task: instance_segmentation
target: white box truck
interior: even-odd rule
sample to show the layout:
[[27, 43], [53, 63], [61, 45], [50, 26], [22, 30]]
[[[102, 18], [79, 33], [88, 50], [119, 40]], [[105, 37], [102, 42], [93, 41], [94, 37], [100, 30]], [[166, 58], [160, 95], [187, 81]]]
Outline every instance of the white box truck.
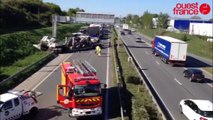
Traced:
[[127, 24], [123, 24], [122, 29], [125, 30], [129, 30], [129, 25]]

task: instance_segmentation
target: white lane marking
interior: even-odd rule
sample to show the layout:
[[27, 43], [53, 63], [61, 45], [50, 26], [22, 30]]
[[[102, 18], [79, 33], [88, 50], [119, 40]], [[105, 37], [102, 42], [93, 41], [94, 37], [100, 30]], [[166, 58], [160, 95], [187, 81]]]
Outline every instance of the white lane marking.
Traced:
[[155, 62], [159, 65], [161, 64], [157, 61]]
[[147, 44], [150, 48], [152, 45], [146, 42], [144, 43]]
[[175, 77], [174, 79], [178, 84], [182, 85], [181, 81], [180, 83]]
[[[58, 66], [54, 69], [52, 70], [54, 71], [51, 72], [42, 80], [34, 87], [32, 88], [32, 92], [33, 91], [39, 87], [51, 74], [52, 76], [52, 72], [53, 73], [60, 67], [60, 65]], [[67, 59], [73, 55], [73, 54], [69, 55], [68, 57], [63, 60], [63, 62], [67, 60]]]
[[[109, 46], [107, 52], [108, 52], [107, 56], [108, 54], [107, 61], [107, 66], [106, 77], [106, 81], [107, 87], [108, 89], [109, 81]], [[109, 95], [108, 94], [108, 90], [106, 90], [106, 96], [105, 109], [105, 120], [109, 119], [108, 118], [108, 99]], [[108, 38], [108, 42], [109, 44], [109, 40]]]
[[211, 87], [213, 87], [213, 85], [209, 83], [206, 83]]

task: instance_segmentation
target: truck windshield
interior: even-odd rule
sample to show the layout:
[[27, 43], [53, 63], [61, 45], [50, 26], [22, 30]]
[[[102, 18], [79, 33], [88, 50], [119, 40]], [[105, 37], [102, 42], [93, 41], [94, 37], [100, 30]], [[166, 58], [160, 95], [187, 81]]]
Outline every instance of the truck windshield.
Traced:
[[78, 85], [80, 86], [75, 86], [74, 89], [74, 95], [77, 96], [96, 96], [100, 95], [101, 91], [101, 87], [100, 84], [97, 84], [93, 85], [90, 84], [86, 85], [83, 86], [81, 85], [82, 86]]
[[100, 33], [100, 28], [98, 27], [89, 27], [87, 31], [89, 36], [94, 37], [98, 37], [99, 31]]

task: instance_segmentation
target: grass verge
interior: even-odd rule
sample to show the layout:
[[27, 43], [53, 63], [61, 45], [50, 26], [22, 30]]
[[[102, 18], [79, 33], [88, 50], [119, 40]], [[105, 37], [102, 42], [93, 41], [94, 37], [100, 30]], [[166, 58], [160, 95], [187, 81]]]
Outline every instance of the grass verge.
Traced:
[[36, 63], [31, 64], [16, 74], [13, 75], [6, 79], [5, 80], [7, 81], [3, 81], [0, 85], [0, 94], [9, 90], [10, 89], [14, 88], [14, 87], [22, 82], [27, 78], [33, 74], [34, 73], [41, 68], [51, 60], [57, 56], [54, 54], [47, 54], [47, 55], [43, 57], [43, 58], [38, 61], [34, 62]]
[[[14, 32], [14, 33], [0, 35], [0, 50], [1, 52], [0, 57], [1, 59], [0, 66], [3, 67], [12, 65], [15, 62], [28, 56], [31, 55], [32, 55], [39, 51], [31, 45], [36, 44], [38, 44], [43, 36], [51, 36], [52, 32], [52, 28], [50, 27], [46, 28], [36, 29], [33, 30], [25, 31]], [[65, 37], [70, 36], [71, 36], [73, 32], [75, 32], [80, 29], [80, 27], [83, 25], [79, 24], [59, 24], [57, 28], [57, 41], [65, 41]]]
[[[33, 48], [32, 43], [38, 43], [40, 38], [41, 39], [43, 35], [50, 35], [51, 33], [51, 28], [44, 28], [40, 29], [27, 31], [25, 31], [14, 33], [1, 35], [0, 38], [1, 43], [0, 46], [5, 42], [4, 40], [9, 43], [8, 41], [15, 39], [21, 43], [23, 42], [28, 44], [25, 46], [26, 45], [21, 45], [19, 46], [24, 46], [27, 48], [25, 49], [18, 48], [22, 50], [17, 52], [19, 52], [25, 57], [18, 58], [14, 57], [10, 57], [18, 50], [16, 49], [11, 49], [10, 56], [5, 56], [11, 59], [16, 59], [16, 61], [12, 63], [14, 64], [5, 65], [3, 64], [0, 69], [0, 82], [5, 79], [9, 77], [10, 77], [7, 81], [0, 84], [0, 92], [3, 92], [13, 88], [35, 72], [41, 68], [51, 60], [56, 57], [55, 55], [48, 52], [39, 51], [34, 48]], [[67, 36], [71, 36], [72, 33], [78, 31], [82, 25], [78, 24], [71, 25], [69, 24], [67, 25], [63, 24], [58, 27], [58, 34], [59, 34], [58, 38], [64, 39]], [[22, 51], [23, 53], [27, 51], [32, 48], [35, 50], [32, 50], [29, 54], [23, 55]], [[17, 74], [16, 73], [21, 70], [23, 70], [21, 69], [25, 69]], [[1, 63], [3, 59], [1, 57]], [[10, 76], [12, 75], [12, 79]], [[7, 49], [7, 48], [8, 47], [4, 48]], [[4, 61], [7, 62], [7, 60]]]
[[33, 63], [34, 62], [39, 60], [45, 56], [49, 54], [49, 52], [44, 52], [38, 51], [40, 52], [36, 52], [35, 54], [28, 56], [21, 60], [19, 60], [10, 66], [6, 67], [1, 67], [2, 74], [6, 76], [10, 76], [16, 73], [16, 72], [21, 70], [25, 67]]
[[[33, 29], [35, 30], [23, 31], [16, 32], [9, 34], [5, 34], [0, 36], [0, 45], [1, 49], [5, 49], [1, 52], [1, 63], [2, 65], [0, 69], [0, 80], [4, 79], [9, 76], [14, 74], [21, 69], [33, 63], [48, 54], [46, 52], [42, 52], [38, 50], [32, 46], [34, 43], [39, 43], [39, 42], [42, 37], [42, 36], [47, 35], [51, 36], [51, 27], [47, 27], [49, 28]], [[58, 26], [57, 35], [58, 41], [63, 41], [65, 37], [70, 36], [73, 34], [71, 33], [78, 31], [82, 25], [80, 24], [61, 24]], [[11, 46], [16, 46], [11, 43], [15, 40], [18, 42], [20, 47], [15, 48], [11, 48]], [[16, 42], [13, 44], [17, 44]]]
[[213, 68], [211, 67], [204, 67], [206, 68], [202, 68], [211, 74], [213, 75]]
[[[124, 46], [121, 40], [117, 39], [114, 39], [114, 41], [112, 41], [115, 48], [115, 53], [116, 55], [119, 68], [119, 75], [120, 81], [123, 85], [123, 89], [124, 99], [125, 104], [124, 109], [126, 109], [125, 118], [127, 120], [161, 120], [162, 118], [155, 105], [145, 86], [141, 81], [139, 76], [131, 62], [128, 62], [128, 55], [125, 50]], [[115, 31], [114, 29], [113, 33], [116, 37], [117, 36]]]
[[163, 29], [139, 29], [139, 32], [143, 33], [143, 34], [148, 36], [152, 38], [154, 38], [155, 35], [164, 35], [169, 36], [182, 40], [186, 41], [188, 44], [188, 52], [203, 57], [210, 59], [212, 59], [213, 57], [212, 50], [213, 52], [213, 43], [207, 42], [207, 37], [192, 35], [191, 35], [184, 33], [176, 33], [167, 31]]

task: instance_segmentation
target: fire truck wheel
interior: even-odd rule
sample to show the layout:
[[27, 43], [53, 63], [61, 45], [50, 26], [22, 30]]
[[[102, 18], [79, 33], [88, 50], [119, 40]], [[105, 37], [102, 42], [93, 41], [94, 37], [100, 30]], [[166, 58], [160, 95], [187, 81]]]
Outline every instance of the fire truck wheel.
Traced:
[[72, 114], [71, 116], [72, 110], [73, 109], [69, 109], [68, 116], [69, 114], [69, 117], [73, 118]]
[[39, 111], [38, 112], [38, 108], [34, 107], [30, 110], [29, 116], [30, 115], [32, 117], [36, 116]]

